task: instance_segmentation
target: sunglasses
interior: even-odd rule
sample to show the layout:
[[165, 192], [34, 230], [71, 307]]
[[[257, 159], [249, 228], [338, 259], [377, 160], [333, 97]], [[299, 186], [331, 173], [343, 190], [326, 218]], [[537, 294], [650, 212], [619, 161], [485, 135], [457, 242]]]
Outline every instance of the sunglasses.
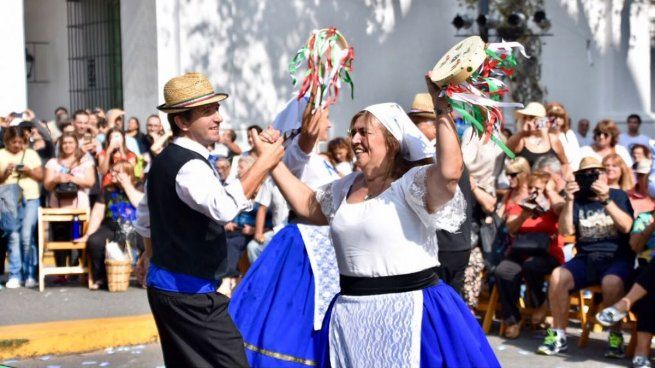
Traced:
[[599, 137], [606, 138], [610, 136], [608, 135], [610, 134], [601, 132], [599, 133], [594, 133], [594, 139], [598, 138]]
[[519, 175], [520, 173], [518, 172], [514, 172], [516, 173], [507, 173], [507, 176], [511, 178], [513, 178]]

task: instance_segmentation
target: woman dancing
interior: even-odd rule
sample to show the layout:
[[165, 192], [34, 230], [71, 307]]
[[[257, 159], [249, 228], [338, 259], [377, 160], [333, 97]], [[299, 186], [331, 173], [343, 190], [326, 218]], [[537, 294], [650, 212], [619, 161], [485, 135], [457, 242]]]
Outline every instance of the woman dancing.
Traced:
[[[464, 199], [457, 185], [463, 166], [461, 152], [454, 124], [448, 113], [450, 108], [431, 82], [426, 79], [436, 109], [438, 134], [436, 164], [422, 165], [434, 156], [434, 149], [397, 104], [389, 103], [370, 106], [353, 117], [351, 124], [351, 139], [360, 172], [353, 173], [339, 180], [315, 190], [302, 183], [281, 163], [273, 170], [273, 177], [297, 215], [317, 224], [329, 224], [339, 268], [341, 292], [334, 300], [324, 322], [322, 332], [320, 366], [353, 367], [377, 367], [392, 366], [415, 367], [493, 367], [500, 366], [481, 329], [465, 304], [453, 289], [438, 280], [435, 269], [439, 265], [436, 229], [456, 231], [464, 220]], [[262, 133], [262, 140], [273, 142], [280, 138], [277, 132], [269, 130]]]

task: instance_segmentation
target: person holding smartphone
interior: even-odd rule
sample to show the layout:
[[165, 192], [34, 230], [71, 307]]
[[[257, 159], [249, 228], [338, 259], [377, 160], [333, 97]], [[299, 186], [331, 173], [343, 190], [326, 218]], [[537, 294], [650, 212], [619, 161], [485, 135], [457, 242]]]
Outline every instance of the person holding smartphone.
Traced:
[[23, 196], [19, 199], [18, 208], [18, 217], [21, 221], [17, 229], [1, 234], [0, 243], [0, 263], [4, 264], [4, 249], [8, 249], [9, 259], [9, 278], [5, 286], [9, 288], [19, 288], [23, 282], [26, 287], [33, 287], [37, 286], [36, 277], [36, 249], [35, 240], [33, 236], [37, 221], [40, 193], [39, 184], [43, 179], [44, 173], [39, 155], [33, 150], [28, 147], [28, 135], [25, 130], [17, 126], [13, 126], [3, 129], [3, 140], [6, 148], [0, 149], [0, 185], [19, 184]]
[[[601, 285], [604, 305], [610, 305], [618, 301], [625, 293], [625, 288], [632, 280], [635, 255], [629, 244], [629, 234], [633, 224], [633, 210], [626, 192], [620, 189], [610, 188], [605, 169], [599, 160], [594, 157], [586, 157], [581, 160], [579, 170], [575, 172], [575, 180], [568, 182], [565, 188], [565, 202], [559, 217], [559, 234], [564, 235], [575, 235], [577, 252], [575, 257], [553, 271], [550, 280], [548, 296], [553, 318], [553, 329], [549, 331], [543, 343], [538, 349], [538, 353], [546, 355], [554, 355], [567, 349], [567, 341], [565, 331], [568, 321], [569, 292], [593, 285]], [[619, 329], [615, 329], [609, 333], [609, 348], [605, 357], [618, 358], [624, 355], [623, 337]]]
[[[126, 147], [124, 134], [120, 129], [112, 128], [107, 134], [104, 146], [104, 150], [99, 153], [98, 162], [99, 160], [99, 174], [105, 176], [109, 172], [109, 168], [116, 162], [123, 160], [129, 161], [132, 165], [136, 165], [137, 155]], [[103, 185], [105, 185], [107, 181], [103, 180]]]

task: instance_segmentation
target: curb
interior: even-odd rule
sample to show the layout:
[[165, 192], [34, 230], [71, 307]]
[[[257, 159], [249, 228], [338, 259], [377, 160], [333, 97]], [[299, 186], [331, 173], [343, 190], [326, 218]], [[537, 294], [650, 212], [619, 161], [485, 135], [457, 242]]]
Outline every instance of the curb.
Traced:
[[144, 315], [95, 319], [88, 319], [26, 324], [6, 326], [0, 326], [0, 360], [49, 355], [58, 355], [79, 353], [103, 349], [110, 347], [145, 344], [158, 341], [158, 334], [152, 314]]

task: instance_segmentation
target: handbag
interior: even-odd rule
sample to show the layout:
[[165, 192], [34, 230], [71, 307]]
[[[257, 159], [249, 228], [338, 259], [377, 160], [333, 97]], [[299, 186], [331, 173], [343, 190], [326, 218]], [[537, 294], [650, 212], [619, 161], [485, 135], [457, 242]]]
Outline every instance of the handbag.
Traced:
[[509, 245], [509, 237], [503, 219], [495, 212], [485, 218], [481, 222], [479, 229], [481, 249], [485, 266], [488, 270], [493, 270], [500, 262], [504, 257], [506, 251]]
[[57, 184], [54, 191], [58, 198], [72, 198], [77, 196], [79, 188], [77, 184], [70, 182], [66, 182], [68, 183], [61, 183]]
[[533, 233], [522, 233], [517, 235], [514, 243], [512, 246], [512, 252], [518, 252], [519, 254], [532, 256], [533, 255], [538, 255], [547, 254], [551, 243], [551, 238], [549, 234], [541, 232], [537, 232]]

